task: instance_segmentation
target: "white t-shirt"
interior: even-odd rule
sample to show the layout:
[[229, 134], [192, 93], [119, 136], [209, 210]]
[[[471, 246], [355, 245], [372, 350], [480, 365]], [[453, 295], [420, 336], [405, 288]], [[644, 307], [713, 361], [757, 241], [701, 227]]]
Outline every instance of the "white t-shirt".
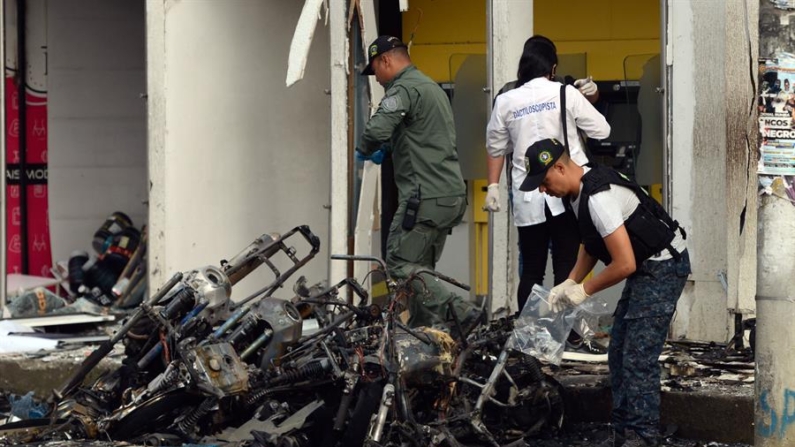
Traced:
[[[541, 77], [532, 80], [519, 87], [499, 95], [496, 100], [487, 130], [487, 151], [493, 157], [505, 155], [513, 150], [512, 184], [514, 221], [517, 226], [527, 226], [545, 222], [544, 204], [547, 203], [553, 215], [558, 215], [566, 211], [561, 200], [536, 191], [524, 192], [517, 190], [526, 177], [524, 158], [527, 148], [537, 141], [548, 138], [554, 138], [564, 142], [561, 121], [560, 98], [560, 83]], [[580, 166], [586, 164], [587, 160], [582, 143], [577, 133], [578, 128], [585, 132], [588, 137], [602, 140], [610, 135], [610, 128], [604, 116], [599, 113], [577, 89], [572, 86], [566, 86], [566, 97], [567, 132], [571, 158]]]
[[[590, 196], [588, 205], [592, 221], [597, 231], [603, 238], [608, 236], [622, 226], [627, 218], [634, 212], [640, 202], [634, 192], [629, 188], [617, 185], [610, 185], [609, 189]], [[675, 231], [675, 236], [671, 244], [674, 249], [681, 253], [687, 246], [679, 231]], [[673, 258], [668, 250], [662, 250], [658, 255], [648, 258], [653, 261], [661, 261]], [[575, 214], [579, 220], [579, 209], [580, 195], [571, 204]], [[591, 168], [585, 167], [584, 173], [588, 172]], [[582, 191], [582, 184], [580, 184], [580, 194]]]

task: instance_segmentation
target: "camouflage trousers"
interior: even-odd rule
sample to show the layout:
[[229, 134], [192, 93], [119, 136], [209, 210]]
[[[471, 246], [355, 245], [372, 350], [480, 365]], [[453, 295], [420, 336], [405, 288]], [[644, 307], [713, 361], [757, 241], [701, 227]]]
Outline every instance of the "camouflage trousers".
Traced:
[[676, 303], [682, 292], [690, 269], [689, 255], [685, 249], [679, 261], [672, 259], [661, 261], [645, 261], [635, 273], [628, 278], [615, 312], [608, 354], [608, 360], [612, 392], [612, 422], [616, 431], [631, 430], [648, 440], [659, 439], [660, 383], [660, 368], [658, 360], [664, 344]]
[[[391, 275], [397, 279], [406, 279], [415, 269], [424, 268], [434, 270], [441, 256], [449, 231], [461, 222], [466, 209], [467, 204], [464, 196], [421, 200], [415, 224], [411, 230], [403, 229], [402, 224], [406, 208], [406, 202], [400, 203], [390, 227], [387, 243], [387, 264]], [[417, 280], [412, 283], [414, 294], [408, 301], [410, 316], [409, 327], [429, 326], [450, 320], [448, 313], [448, 303], [452, 303], [459, 318], [463, 318], [474, 306], [467, 300], [451, 292], [436, 278], [426, 275], [421, 275], [422, 281]]]

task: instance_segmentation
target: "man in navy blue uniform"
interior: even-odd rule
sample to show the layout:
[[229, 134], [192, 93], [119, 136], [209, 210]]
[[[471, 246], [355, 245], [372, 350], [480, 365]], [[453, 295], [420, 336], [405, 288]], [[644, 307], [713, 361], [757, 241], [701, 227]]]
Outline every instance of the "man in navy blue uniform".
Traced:
[[[614, 170], [599, 166], [580, 166], [571, 159], [564, 145], [552, 138], [535, 142], [526, 152], [525, 163], [528, 175], [519, 189], [525, 191], [537, 190], [562, 199], [576, 214], [583, 245], [574, 267], [566, 280], [552, 289], [549, 298], [550, 306], [556, 310], [581, 303], [590, 296], [626, 279], [626, 283], [616, 309], [608, 353], [613, 403], [611, 432], [601, 446], [607, 447], [618, 446], [630, 447], [659, 445], [660, 369], [658, 361], [676, 305], [691, 269], [684, 232], [662, 207], [639, 186]], [[584, 280], [598, 260], [602, 261], [607, 267], [588, 280]]]

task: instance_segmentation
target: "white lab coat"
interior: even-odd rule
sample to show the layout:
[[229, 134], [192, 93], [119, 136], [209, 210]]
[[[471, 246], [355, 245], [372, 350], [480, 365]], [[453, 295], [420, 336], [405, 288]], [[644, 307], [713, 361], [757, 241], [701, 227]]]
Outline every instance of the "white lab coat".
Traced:
[[[560, 103], [560, 83], [542, 77], [531, 80], [522, 86], [499, 95], [496, 99], [488, 127], [486, 140], [488, 153], [492, 156], [501, 156], [513, 151], [513, 161], [512, 178], [514, 222], [518, 227], [545, 223], [544, 203], [547, 203], [553, 216], [557, 216], [565, 211], [561, 199], [548, 196], [537, 191], [525, 192], [517, 190], [526, 177], [524, 158], [527, 148], [537, 141], [548, 138], [554, 138], [564, 142], [561, 122]], [[609, 136], [610, 128], [604, 116], [599, 113], [574, 86], [566, 86], [567, 131], [571, 157], [580, 167], [588, 162], [582, 143], [577, 133], [578, 128], [591, 138], [603, 139]]]

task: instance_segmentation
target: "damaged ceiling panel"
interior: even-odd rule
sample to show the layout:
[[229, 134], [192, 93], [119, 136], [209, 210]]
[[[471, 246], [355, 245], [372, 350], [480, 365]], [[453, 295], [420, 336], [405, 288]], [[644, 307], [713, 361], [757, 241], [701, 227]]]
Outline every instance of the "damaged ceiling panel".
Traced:
[[286, 86], [289, 87], [302, 79], [304, 75], [312, 42], [316, 29], [317, 23], [322, 17], [321, 11], [326, 0], [306, 0], [294, 32], [290, 47], [286, 80]]

